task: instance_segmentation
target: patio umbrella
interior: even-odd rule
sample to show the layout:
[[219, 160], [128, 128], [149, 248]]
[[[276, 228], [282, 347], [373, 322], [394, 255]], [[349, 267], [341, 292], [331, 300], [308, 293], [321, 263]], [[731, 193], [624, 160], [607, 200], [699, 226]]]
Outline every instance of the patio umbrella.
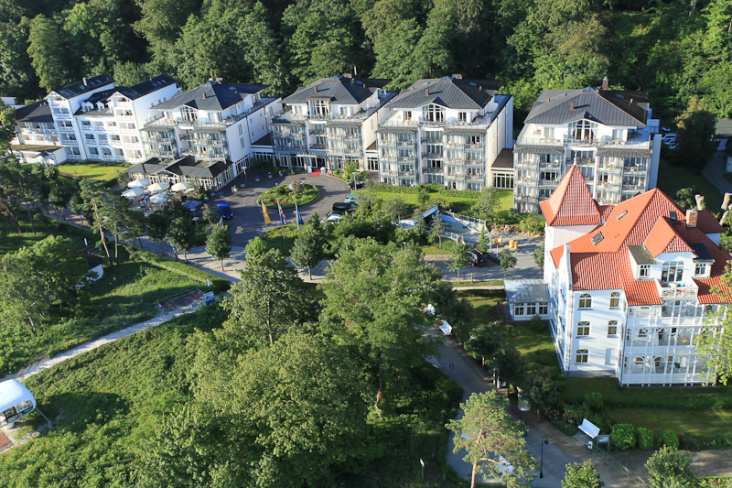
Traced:
[[169, 197], [169, 193], [165, 192], [164, 192], [153, 195], [149, 200], [153, 203], [164, 203]]
[[146, 186], [149, 184], [149, 180], [145, 179], [140, 179], [138, 180], [134, 180], [128, 183], [128, 188], [141, 188]]
[[122, 196], [132, 199], [133, 199], [140, 196], [144, 194], [144, 190], [141, 188], [131, 188], [122, 193]]
[[177, 192], [181, 192], [190, 189], [193, 185], [189, 182], [179, 182], [172, 186], [172, 191]]
[[152, 185], [149, 186], [148, 189], [151, 193], [157, 193], [162, 192], [170, 188], [170, 187], [169, 183], [164, 182], [162, 183], [156, 183]]

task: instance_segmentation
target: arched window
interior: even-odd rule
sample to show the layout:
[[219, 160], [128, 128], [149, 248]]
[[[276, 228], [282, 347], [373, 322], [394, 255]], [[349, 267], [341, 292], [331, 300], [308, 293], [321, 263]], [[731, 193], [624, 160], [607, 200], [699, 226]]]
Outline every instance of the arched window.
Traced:
[[431, 104], [424, 108], [424, 119], [428, 121], [435, 122], [444, 122], [444, 107], [435, 104]]
[[576, 362], [579, 363], [588, 363], [589, 354], [587, 349], [578, 349], [576, 352]]
[[587, 321], [582, 321], [578, 323], [577, 336], [589, 336], [590, 334], [590, 323]]
[[618, 308], [619, 306], [620, 296], [620, 292], [612, 292], [610, 298], [610, 308]]
[[588, 141], [596, 139], [597, 124], [583, 119], [569, 124], [570, 136], [572, 139], [580, 141]]
[[579, 308], [582, 309], [588, 309], [592, 307], [592, 299], [591, 295], [587, 294], [581, 294], [579, 300]]

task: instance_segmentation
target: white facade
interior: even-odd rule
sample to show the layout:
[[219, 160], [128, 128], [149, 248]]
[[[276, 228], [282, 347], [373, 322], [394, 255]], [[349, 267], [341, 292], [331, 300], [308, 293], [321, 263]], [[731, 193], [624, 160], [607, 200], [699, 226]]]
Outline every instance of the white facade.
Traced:
[[684, 386], [704, 384], [706, 359], [698, 355], [694, 344], [697, 337], [723, 304], [710, 290], [722, 275], [730, 256], [718, 247], [720, 227], [711, 212], [690, 210], [686, 213], [658, 190], [651, 190], [604, 211], [601, 222], [589, 223], [600, 217], [599, 208], [592, 200], [577, 167], [572, 167], [550, 200], [541, 203], [546, 218], [544, 279], [550, 299], [549, 316], [552, 334], [560, 366], [567, 375], [616, 377], [621, 386]]
[[142, 136], [145, 156], [161, 159], [172, 159], [187, 155], [194, 156], [197, 160], [210, 161], [232, 161], [235, 166], [235, 175], [240, 174], [249, 163], [252, 151], [252, 144], [269, 133], [268, 120], [282, 110], [281, 98], [265, 98], [260, 94], [266, 87], [262, 85], [227, 84], [220, 80], [212, 81], [197, 88], [180, 94], [151, 108], [151, 115], [145, 122]]
[[422, 183], [440, 185], [450, 189], [479, 191], [492, 184], [491, 166], [503, 149], [511, 147], [513, 127], [513, 96], [496, 94], [495, 83], [487, 80], [463, 80], [459, 74], [435, 80], [420, 80], [397, 96], [388, 106], [390, 110], [379, 123], [378, 140], [379, 177], [381, 183], [397, 186], [415, 186]]
[[395, 94], [382, 91], [385, 80], [360, 79], [346, 74], [341, 76], [318, 80], [300, 89], [285, 99], [286, 110], [275, 118], [272, 125], [273, 146], [281, 165], [312, 169], [323, 167], [330, 171], [343, 169], [349, 161], [355, 162], [359, 171], [376, 171], [375, 165], [369, 166], [367, 151], [375, 143], [379, 117], [385, 104]]
[[660, 123], [653, 115], [649, 103], [638, 94], [587, 88], [583, 90], [545, 91], [532, 109], [516, 142], [514, 150], [515, 183], [514, 208], [522, 212], [537, 213], [539, 209], [538, 203], [550, 196], [563, 176], [574, 163], [579, 166], [593, 198], [601, 205], [615, 204], [656, 186], [661, 144]]

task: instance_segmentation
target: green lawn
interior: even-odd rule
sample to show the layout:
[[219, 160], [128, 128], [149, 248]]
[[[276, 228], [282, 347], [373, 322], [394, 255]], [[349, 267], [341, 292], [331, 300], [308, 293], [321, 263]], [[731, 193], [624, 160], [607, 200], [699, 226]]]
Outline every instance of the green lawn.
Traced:
[[[645, 427], [650, 428], [659, 434], [665, 430], [671, 430], [693, 436], [700, 442], [710, 441], [730, 432], [732, 428], [732, 410], [718, 409], [708, 409], [702, 410], [692, 409], [682, 410], [643, 408], [618, 408], [610, 407], [610, 414], [616, 423], [630, 423], [638, 427]], [[687, 391], [687, 395], [692, 393]]]
[[673, 166], [663, 159], [661, 159], [658, 176], [658, 188], [672, 198], [675, 198], [676, 193], [679, 189], [695, 186], [697, 192], [705, 197], [706, 207], [716, 213], [720, 208], [723, 200], [723, 196], [716, 187], [709, 182], [704, 176], [701, 171], [682, 167]]
[[120, 172], [129, 167], [129, 165], [121, 164], [107, 164], [88, 162], [80, 163], [65, 163], [57, 167], [62, 174], [67, 174], [73, 177], [88, 178], [103, 181], [107, 181], [115, 179]]
[[27, 219], [27, 213], [23, 210], [19, 209], [16, 214], [19, 218], [19, 223], [21, 230], [21, 235], [18, 234], [14, 225], [10, 225], [6, 220], [0, 220], [0, 257], [7, 253], [16, 251], [22, 247], [28, 247], [42, 240], [50, 235], [60, 235], [64, 237], [72, 239], [79, 248], [84, 248], [84, 237], [92, 245], [95, 241], [95, 235], [90, 232], [80, 229], [49, 219], [45, 219], [40, 223], [36, 223], [36, 234], [33, 235], [31, 226]]
[[316, 200], [319, 196], [319, 190], [314, 185], [305, 185], [305, 190], [299, 197], [295, 197], [293, 193], [289, 189], [287, 185], [280, 185], [264, 192], [260, 197], [260, 201], [267, 205], [268, 209], [277, 209], [277, 202], [280, 202], [282, 208], [294, 208], [296, 199], [298, 205], [306, 205]]
[[284, 256], [289, 256], [298, 234], [297, 224], [289, 224], [285, 226], [278, 226], [266, 231], [262, 234], [262, 238], [270, 248], [280, 250]]
[[[450, 202], [453, 210], [457, 213], [464, 213], [469, 211], [477, 199], [475, 198], [447, 196], [436, 193], [430, 193], [431, 200], [428, 204], [435, 204], [444, 201]], [[398, 198], [406, 203], [416, 207], [419, 206], [416, 193], [404, 193], [384, 191], [384, 188], [379, 188], [374, 195], [383, 200], [389, 200], [393, 198]], [[497, 211], [500, 216], [505, 217], [510, 215], [513, 204], [513, 192], [510, 190], [497, 190], [500, 205]], [[363, 193], [370, 190], [359, 190], [355, 193]]]

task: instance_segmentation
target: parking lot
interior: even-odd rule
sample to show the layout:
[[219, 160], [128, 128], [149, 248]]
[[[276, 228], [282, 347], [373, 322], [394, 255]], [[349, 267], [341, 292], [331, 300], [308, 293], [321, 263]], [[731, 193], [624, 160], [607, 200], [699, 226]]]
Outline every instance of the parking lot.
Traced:
[[[297, 174], [280, 177], [276, 172], [272, 172], [272, 179], [268, 178], [268, 173], [252, 171], [249, 175], [241, 175], [228, 185], [216, 193], [207, 203], [216, 211], [216, 203], [220, 201], [226, 201], [233, 211], [234, 217], [227, 221], [234, 246], [245, 247], [250, 240], [262, 232], [273, 228], [280, 224], [277, 207], [267, 208], [272, 224], [265, 224], [261, 207], [257, 203], [257, 198], [265, 191], [270, 188], [295, 181], [301, 181], [315, 186], [321, 191], [317, 200], [299, 209], [305, 222], [316, 210], [322, 219], [329, 212], [333, 203], [342, 202], [350, 192], [350, 187], [342, 180], [322, 174], [317, 175]], [[295, 223], [295, 209], [286, 209], [284, 212], [288, 223]], [[260, 181], [255, 181], [258, 176]]]

